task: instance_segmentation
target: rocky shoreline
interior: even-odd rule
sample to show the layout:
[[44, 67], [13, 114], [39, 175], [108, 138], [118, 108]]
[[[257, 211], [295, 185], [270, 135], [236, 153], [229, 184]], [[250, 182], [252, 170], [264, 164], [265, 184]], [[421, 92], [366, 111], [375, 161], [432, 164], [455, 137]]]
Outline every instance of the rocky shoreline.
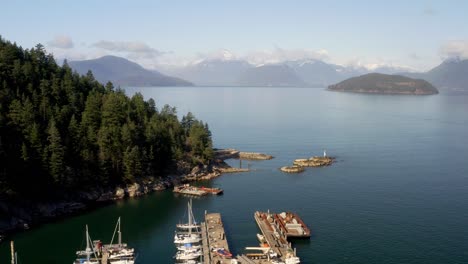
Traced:
[[142, 178], [131, 184], [82, 190], [75, 193], [59, 201], [47, 202], [40, 202], [22, 199], [21, 201], [11, 198], [0, 199], [0, 236], [4, 236], [49, 222], [63, 218], [67, 216], [74, 215], [123, 199], [142, 196], [155, 191], [161, 191], [183, 183], [204, 180], [209, 180], [220, 176], [224, 173], [246, 172], [250, 169], [234, 168], [228, 165], [224, 160], [232, 158], [240, 153], [239, 151], [225, 150], [216, 150], [214, 160], [207, 165], [200, 165], [192, 168], [185, 162], [181, 161], [177, 162], [177, 168], [175, 174], [164, 177], [153, 177], [149, 176]]

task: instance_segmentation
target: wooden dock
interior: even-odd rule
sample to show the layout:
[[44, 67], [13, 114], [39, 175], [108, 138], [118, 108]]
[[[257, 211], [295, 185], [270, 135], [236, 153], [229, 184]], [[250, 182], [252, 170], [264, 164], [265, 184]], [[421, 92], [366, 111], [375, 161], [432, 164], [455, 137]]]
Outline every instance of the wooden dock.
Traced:
[[223, 248], [229, 251], [229, 248], [225, 232], [220, 213], [206, 213], [205, 216], [205, 221], [202, 225], [202, 237], [207, 239], [202, 239], [203, 243], [204, 257], [204, 263], [221, 264], [231, 264], [231, 258], [221, 256], [212, 249]]
[[[265, 256], [261, 258], [249, 258], [247, 254], [237, 255], [237, 258], [225, 257], [221, 256], [212, 249], [223, 248], [229, 251], [229, 247], [224, 227], [220, 213], [205, 213], [205, 221], [201, 223], [202, 246], [203, 250], [203, 264], [230, 264], [234, 263], [243, 264], [267, 264], [278, 263], [270, 260]], [[267, 222], [267, 213], [256, 212], [254, 216], [257, 223], [267, 242], [273, 251], [277, 253], [281, 260], [285, 261], [287, 257], [295, 256], [295, 252], [287, 241], [285, 236], [279, 229], [275, 231], [275, 227]]]
[[205, 222], [202, 222], [201, 225], [202, 244], [203, 256], [203, 264], [209, 264], [211, 263], [210, 258], [210, 253], [208, 240], [208, 236], [206, 224]]

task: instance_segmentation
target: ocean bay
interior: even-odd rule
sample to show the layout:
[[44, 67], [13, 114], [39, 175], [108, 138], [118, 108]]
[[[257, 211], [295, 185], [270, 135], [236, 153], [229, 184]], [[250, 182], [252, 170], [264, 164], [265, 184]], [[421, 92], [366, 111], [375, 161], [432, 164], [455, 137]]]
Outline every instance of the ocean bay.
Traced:
[[[145, 99], [154, 98], [159, 109], [166, 103], [177, 107], [180, 116], [190, 111], [211, 126], [215, 148], [231, 147], [245, 151], [258, 151], [276, 156], [273, 160], [250, 162], [252, 172], [240, 174], [228, 174], [202, 184], [224, 188], [224, 196], [195, 199], [193, 205], [196, 218], [200, 221], [205, 210], [222, 213], [230, 245], [234, 253], [241, 253], [245, 247], [258, 244], [255, 235], [258, 231], [252, 215], [257, 210], [294, 211], [299, 213], [312, 230], [311, 240], [294, 242], [299, 257], [306, 263], [462, 263], [467, 261], [468, 234], [465, 227], [468, 220], [468, 167], [466, 160], [468, 153], [468, 97], [443, 95], [425, 96], [401, 96], [367, 95], [330, 92], [317, 88], [175, 87], [127, 88], [127, 94], [142, 93]], [[92, 238], [110, 240], [116, 218], [121, 215], [125, 240], [138, 251], [138, 263], [172, 263], [175, 252], [172, 241], [175, 225], [183, 218], [187, 197], [174, 197], [170, 190], [136, 199], [129, 199], [77, 216], [45, 225], [14, 236], [21, 263], [71, 263], [75, 253], [82, 245], [84, 225], [89, 224]], [[277, 170], [298, 158], [320, 155], [325, 148], [330, 155], [337, 157], [337, 162], [330, 167], [306, 169], [303, 173], [295, 175], [285, 174]], [[0, 247], [0, 263], [8, 261], [8, 245], [4, 242]], [[234, 167], [239, 161], [230, 161]]]

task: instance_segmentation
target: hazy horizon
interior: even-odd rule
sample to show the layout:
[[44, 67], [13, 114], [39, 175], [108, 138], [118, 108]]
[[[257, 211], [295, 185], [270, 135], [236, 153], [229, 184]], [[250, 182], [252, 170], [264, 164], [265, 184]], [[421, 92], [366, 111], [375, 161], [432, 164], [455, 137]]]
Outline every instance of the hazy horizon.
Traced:
[[207, 59], [241, 59], [256, 65], [290, 60], [317, 59], [330, 63], [365, 67], [369, 69], [384, 66], [407, 68], [416, 71], [425, 71], [437, 65], [445, 59], [452, 57], [468, 58], [468, 29], [462, 27], [468, 7], [468, 2], [460, 1], [437, 2], [427, 1], [393, 1], [389, 3], [376, 3], [372, 1], [358, 1], [348, 2], [298, 1], [293, 4], [258, 1], [252, 3], [244, 1], [228, 2], [177, 2], [139, 1], [137, 6], [134, 2], [118, 1], [81, 1], [76, 3], [62, 2], [31, 2], [26, 5], [21, 1], [4, 2], [4, 13], [0, 18], [2, 37], [17, 43], [27, 49], [41, 42], [58, 60], [66, 59], [75, 60], [91, 59], [106, 55], [114, 55], [124, 57], [151, 69], [183, 65]]

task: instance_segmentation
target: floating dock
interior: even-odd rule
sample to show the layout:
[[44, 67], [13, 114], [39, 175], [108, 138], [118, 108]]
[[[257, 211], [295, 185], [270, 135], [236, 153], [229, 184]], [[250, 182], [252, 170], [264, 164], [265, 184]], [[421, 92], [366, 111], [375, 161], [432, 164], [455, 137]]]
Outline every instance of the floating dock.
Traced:
[[223, 193], [223, 190], [219, 188], [214, 188], [200, 187], [192, 186], [188, 184], [183, 184], [185, 185], [175, 186], [173, 192], [176, 193], [194, 196], [204, 196], [210, 194], [218, 195]]
[[254, 213], [254, 218], [264, 237], [264, 238], [270, 247], [278, 256], [281, 260], [286, 261], [286, 259], [297, 259], [297, 262], [290, 261], [290, 263], [299, 263], [299, 259], [297, 258], [295, 250], [292, 249], [291, 244], [287, 241], [287, 237], [285, 233], [280, 229], [274, 221], [274, 217], [271, 213], [259, 212], [258, 211]]
[[[220, 213], [205, 213], [205, 221], [201, 223], [201, 228], [203, 255], [202, 264], [261, 264], [290, 263], [294, 264], [301, 263], [295, 252], [291, 247], [291, 245], [287, 240], [286, 234], [274, 223], [274, 215], [262, 212], [255, 212], [254, 217], [263, 235], [268, 246], [258, 247], [247, 247], [246, 250], [256, 250], [260, 253], [247, 253], [234, 257], [219, 254], [217, 250], [221, 249], [230, 254], [226, 234]], [[272, 251], [277, 255], [270, 258]]]

